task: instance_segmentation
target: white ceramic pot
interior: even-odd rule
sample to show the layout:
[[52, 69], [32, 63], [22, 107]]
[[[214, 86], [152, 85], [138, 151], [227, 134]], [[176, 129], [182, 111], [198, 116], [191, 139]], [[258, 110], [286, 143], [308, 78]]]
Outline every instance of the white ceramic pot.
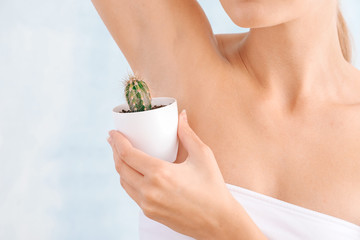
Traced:
[[125, 135], [132, 144], [135, 147], [151, 156], [170, 162], [174, 162], [176, 160], [179, 141], [177, 136], [178, 120], [178, 110], [176, 98], [166, 97], [157, 97], [151, 99], [152, 106], [157, 105], [166, 105], [166, 106], [159, 108], [144, 111], [123, 113], [120, 111], [125, 110], [129, 110], [129, 107], [127, 103], [116, 106], [113, 110], [113, 117], [116, 131], [118, 130]]

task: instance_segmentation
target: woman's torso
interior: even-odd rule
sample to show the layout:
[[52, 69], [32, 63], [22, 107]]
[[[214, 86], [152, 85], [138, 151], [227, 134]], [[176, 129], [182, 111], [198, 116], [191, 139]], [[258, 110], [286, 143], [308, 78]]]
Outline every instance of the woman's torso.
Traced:
[[[280, 110], [275, 108], [258, 93], [248, 80], [240, 63], [232, 61], [232, 47], [235, 42], [239, 41], [242, 36], [233, 34], [225, 37], [217, 36], [218, 43], [223, 46], [221, 51], [224, 58], [209, 64], [208, 68], [195, 73], [188, 73], [195, 79], [191, 81], [180, 81], [182, 85], [157, 88], [152, 90], [154, 97], [161, 96], [174, 96], [178, 101], [178, 110], [187, 109], [189, 124], [198, 135], [213, 151], [221, 171], [226, 182], [294, 204], [351, 222], [360, 226], [360, 105], [346, 106], [331, 105], [318, 107], [304, 106], [303, 112], [299, 111], [293, 115], [283, 114]], [[180, 142], [177, 162], [185, 161], [187, 154]]]

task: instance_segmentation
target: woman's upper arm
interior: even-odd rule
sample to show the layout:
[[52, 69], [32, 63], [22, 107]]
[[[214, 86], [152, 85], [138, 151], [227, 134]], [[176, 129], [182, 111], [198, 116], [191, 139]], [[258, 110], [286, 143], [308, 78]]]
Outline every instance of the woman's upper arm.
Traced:
[[168, 81], [180, 76], [185, 77], [182, 73], [193, 73], [203, 67], [207, 67], [207, 61], [211, 60], [218, 56], [217, 40], [214, 36], [209, 22], [201, 7], [196, 0], [92, 0], [94, 5], [109, 31], [124, 55], [133, 71], [139, 73], [152, 83], [159, 83], [159, 81]]

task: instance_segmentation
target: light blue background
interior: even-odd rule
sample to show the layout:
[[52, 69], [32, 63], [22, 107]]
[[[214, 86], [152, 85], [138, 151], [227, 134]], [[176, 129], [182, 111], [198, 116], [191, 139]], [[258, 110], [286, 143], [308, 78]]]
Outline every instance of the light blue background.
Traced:
[[[0, 5], [0, 209], [0, 239], [37, 239], [137, 239], [137, 215], [139, 208], [124, 191], [120, 186], [118, 176], [114, 168], [111, 149], [106, 141], [107, 133], [113, 126], [111, 109], [124, 101], [120, 79], [131, 69], [102, 22], [90, 1], [58, 0], [1, 0]], [[218, 1], [201, 0], [200, 2], [208, 16], [215, 33], [237, 32], [246, 30], [238, 27], [228, 18]], [[360, 49], [360, 0], [344, 0], [343, 5], [344, 14], [352, 33], [355, 45]], [[359, 67], [359, 50], [355, 50], [355, 65]]]

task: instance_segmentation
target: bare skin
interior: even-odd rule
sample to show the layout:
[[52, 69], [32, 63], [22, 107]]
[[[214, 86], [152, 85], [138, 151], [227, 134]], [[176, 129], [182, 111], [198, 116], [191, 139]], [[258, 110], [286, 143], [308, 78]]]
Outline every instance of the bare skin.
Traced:
[[[224, 178], [225, 182], [235, 185], [360, 225], [360, 157], [360, 71], [344, 60], [337, 40], [335, 7], [336, 1], [319, 1], [319, 6], [311, 11], [298, 12], [297, 18], [282, 20], [280, 25], [255, 28], [263, 24], [258, 18], [243, 25], [256, 25], [248, 34], [213, 34], [206, 17], [199, 5], [195, 1], [187, 0], [179, 1], [157, 0], [146, 6], [148, 10], [133, 22], [151, 19], [150, 12], [156, 12], [158, 21], [142, 21], [142, 27], [127, 32], [129, 39], [145, 39], [134, 43], [121, 39], [121, 19], [110, 10], [122, 4], [123, 8], [126, 1], [92, 1], [134, 71], [139, 72], [149, 83], [153, 97], [170, 96], [177, 98], [179, 111], [186, 108], [189, 123], [201, 140], [211, 148]], [[176, 163], [183, 162], [188, 155], [181, 144]], [[322, 4], [328, 4], [321, 14], [317, 14]], [[161, 5], [161, 15], [154, 8]]]
[[[360, 104], [338, 104], [329, 102], [313, 104], [315, 100], [303, 100], [296, 109], [289, 110], [278, 107], [279, 103], [268, 97], [265, 92], [261, 92], [247, 82], [245, 76], [239, 77], [242, 72], [229, 74], [230, 71], [225, 68], [219, 75], [224, 78], [210, 79], [214, 72], [209, 71], [206, 79], [201, 83], [201, 93], [198, 87], [189, 87], [187, 97], [178, 94], [174, 91], [169, 94], [180, 99], [180, 109], [187, 109], [189, 122], [196, 133], [213, 151], [224, 178], [227, 183], [239, 186], [297, 205], [346, 220], [353, 223], [360, 225], [360, 206], [356, 203], [360, 202]], [[223, 42], [223, 48], [232, 49], [230, 42], [242, 35], [217, 36], [218, 40]], [[187, 155], [180, 144], [177, 162], [183, 162]], [[238, 83], [232, 84], [219, 84], [225, 79], [240, 78]], [[216, 89], [206, 81], [219, 81]], [[160, 96], [170, 93], [165, 90], [155, 95]], [[360, 81], [358, 72], [354, 71], [354, 77]], [[223, 51], [229, 56], [234, 53]], [[360, 96], [360, 87], [356, 92]]]

